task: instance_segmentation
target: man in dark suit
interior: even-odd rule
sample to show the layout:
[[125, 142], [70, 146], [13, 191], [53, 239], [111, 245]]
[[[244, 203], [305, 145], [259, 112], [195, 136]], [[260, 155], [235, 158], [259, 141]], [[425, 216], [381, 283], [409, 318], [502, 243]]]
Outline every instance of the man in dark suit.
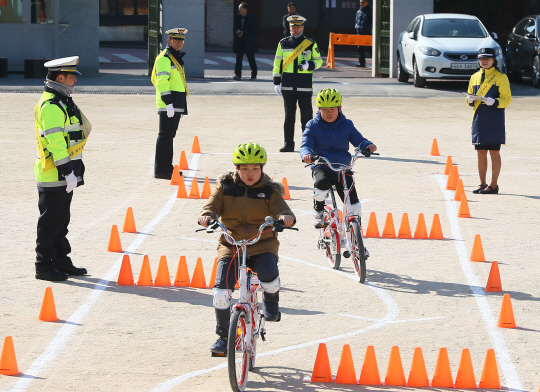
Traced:
[[[356, 14], [356, 19], [355, 28], [358, 35], [372, 35], [372, 14], [373, 12], [371, 4], [369, 4], [369, 0], [360, 0], [360, 7]], [[359, 46], [358, 45], [359, 63], [355, 66], [360, 67], [365, 67], [366, 65], [365, 55], [367, 51], [371, 52], [371, 47]]]
[[287, 20], [288, 17], [297, 13], [295, 3], [291, 2], [290, 1], [287, 5], [287, 7], [288, 13], [283, 16], [283, 25], [284, 29], [283, 33], [284, 37], [286, 37], [290, 36], [290, 26], [288, 21]]
[[248, 4], [244, 2], [239, 4], [238, 15], [235, 16], [233, 28], [233, 50], [236, 54], [235, 75], [232, 79], [237, 80], [241, 80], [243, 55], [246, 54], [251, 70], [251, 80], [255, 80], [257, 77], [257, 66], [254, 55], [257, 50], [256, 34], [257, 28], [257, 21], [254, 15], [248, 14]]

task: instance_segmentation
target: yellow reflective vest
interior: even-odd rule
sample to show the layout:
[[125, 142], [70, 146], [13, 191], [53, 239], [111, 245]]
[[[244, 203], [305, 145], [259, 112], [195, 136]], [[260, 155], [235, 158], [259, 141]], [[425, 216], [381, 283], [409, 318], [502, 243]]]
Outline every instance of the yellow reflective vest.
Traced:
[[[166, 105], [173, 104], [175, 111], [183, 114], [187, 114], [187, 104], [186, 99], [187, 87], [185, 81], [185, 76], [183, 68], [183, 62], [181, 59], [186, 53], [180, 51], [175, 59], [180, 67], [179, 70], [169, 56], [173, 56], [171, 48], [167, 48], [160, 53], [156, 58], [152, 74], [152, 80], [156, 88], [156, 105], [158, 112], [166, 112]], [[179, 62], [178, 57], [181, 57]]]

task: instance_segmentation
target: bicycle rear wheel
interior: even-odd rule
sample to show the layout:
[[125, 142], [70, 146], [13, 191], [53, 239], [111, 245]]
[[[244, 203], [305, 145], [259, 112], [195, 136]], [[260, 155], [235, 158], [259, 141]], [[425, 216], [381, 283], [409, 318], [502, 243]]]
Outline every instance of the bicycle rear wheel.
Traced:
[[352, 255], [353, 263], [355, 271], [360, 283], [364, 283], [366, 276], [366, 262], [364, 246], [363, 241], [362, 234], [359, 223], [356, 221], [351, 221], [349, 224], [353, 254]]
[[248, 368], [251, 360], [247, 343], [248, 339], [246, 335], [246, 315], [244, 311], [239, 309], [235, 309], [231, 317], [228, 340], [228, 370], [230, 385], [233, 391], [240, 392], [244, 391], [247, 383], [248, 375]]
[[341, 260], [340, 246], [340, 242], [339, 235], [336, 229], [332, 226], [330, 217], [327, 211], [325, 209], [324, 215], [324, 219], [326, 226], [319, 230], [323, 230], [323, 237], [325, 241], [326, 247], [325, 251], [327, 259], [330, 265], [334, 269], [339, 269]]

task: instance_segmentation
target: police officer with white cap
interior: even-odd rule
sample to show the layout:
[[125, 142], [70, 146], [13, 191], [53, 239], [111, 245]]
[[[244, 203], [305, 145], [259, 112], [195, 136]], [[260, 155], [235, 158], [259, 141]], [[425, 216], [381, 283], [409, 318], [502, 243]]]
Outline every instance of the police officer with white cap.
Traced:
[[173, 142], [181, 117], [188, 114], [186, 98], [189, 94], [183, 67], [185, 52], [181, 51], [184, 44], [185, 34], [189, 31], [184, 28], [174, 28], [166, 31], [168, 45], [156, 58], [151, 76], [153, 84], [156, 88], [156, 104], [159, 116], [159, 131], [156, 146], [154, 172], [154, 178], [171, 179], [174, 167], [172, 163], [173, 155]]
[[67, 280], [69, 274], [78, 276], [87, 274], [87, 269], [74, 267], [69, 255], [71, 248], [67, 236], [70, 219], [70, 206], [75, 188], [84, 184], [83, 176], [85, 169], [82, 159], [82, 153], [91, 128], [89, 122], [71, 98], [77, 78], [81, 73], [75, 69], [79, 61], [79, 56], [74, 56], [50, 61], [44, 64], [48, 69], [44, 92], [34, 110], [38, 158], [33, 166], [38, 189], [39, 199], [38, 204], [40, 215], [37, 225], [36, 256], [36, 279], [55, 281]]

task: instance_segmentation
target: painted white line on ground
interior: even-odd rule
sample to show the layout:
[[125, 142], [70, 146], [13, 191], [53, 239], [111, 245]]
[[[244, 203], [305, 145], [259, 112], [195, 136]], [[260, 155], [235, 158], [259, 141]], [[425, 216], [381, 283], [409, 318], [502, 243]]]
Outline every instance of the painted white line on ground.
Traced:
[[446, 179], [444, 175], [438, 174], [435, 177], [440, 186], [446, 201], [446, 211], [451, 227], [452, 234], [455, 246], [463, 272], [479, 308], [487, 332], [493, 345], [499, 365], [503, 372], [506, 382], [505, 386], [508, 388], [521, 391], [523, 389], [509, 352], [506, 346], [503, 334], [497, 326], [497, 322], [486, 298], [484, 290], [472, 268], [469, 259], [469, 254], [464, 241], [461, 235], [457, 214], [456, 203], [453, 199], [454, 197], [453, 192], [446, 190]]
[[[446, 317], [438, 316], [436, 317], [431, 317], [412, 319], [398, 320], [392, 321], [389, 323], [400, 323], [415, 322], [442, 319]], [[350, 318], [363, 320], [368, 321], [380, 321], [380, 319], [367, 318], [365, 317], [347, 314], [338, 314], [338, 316], [346, 317]]]
[[99, 57], [99, 62], [102, 63], [109, 63], [112, 62], [108, 59], [104, 57], [100, 56]]
[[273, 66], [274, 64], [274, 60], [272, 60], [264, 58], [256, 58], [256, 61], [271, 65]]
[[[216, 57], [223, 60], [234, 64], [236, 63], [236, 59], [235, 57], [217, 56]], [[247, 61], [243, 61], [242, 64], [244, 66], [249, 66], [249, 63]]]
[[130, 63], [146, 63], [147, 61], [126, 53], [123, 53], [119, 54], [113, 54], [113, 55], [122, 59]]
[[207, 65], [219, 65], [219, 63], [205, 58], [204, 60], [204, 64]]

